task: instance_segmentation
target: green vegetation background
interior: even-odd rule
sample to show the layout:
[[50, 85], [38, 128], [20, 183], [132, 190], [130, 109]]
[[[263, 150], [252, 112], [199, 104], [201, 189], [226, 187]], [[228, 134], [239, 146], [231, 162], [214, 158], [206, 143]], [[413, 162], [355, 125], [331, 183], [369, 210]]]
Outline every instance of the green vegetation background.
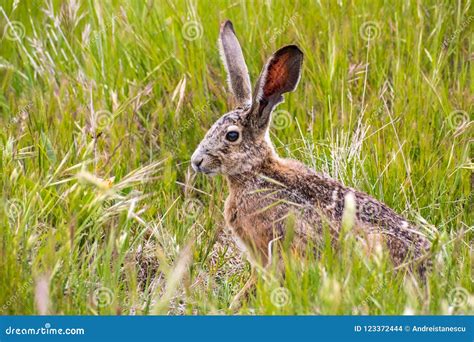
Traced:
[[[396, 314], [407, 313], [428, 314], [473, 313], [472, 153], [474, 96], [474, 9], [470, 1], [171, 1], [8, 1], [0, 6], [0, 314]], [[296, 259], [287, 254], [285, 278], [270, 270], [257, 272], [257, 285], [232, 309], [229, 305], [250, 277], [251, 270], [224, 227], [222, 209], [226, 194], [225, 179], [192, 175], [188, 160], [209, 126], [228, 109], [229, 98], [216, 44], [220, 21], [231, 18], [244, 51], [253, 82], [267, 57], [284, 44], [297, 43], [306, 54], [300, 87], [280, 105], [270, 134], [281, 156], [296, 158], [350, 186], [367, 192], [419, 224], [434, 243], [435, 263], [426, 287], [402, 272], [394, 273], [383, 251], [367, 259], [357, 242], [350, 238], [342, 251], [334, 252], [328, 246], [321, 259]]]

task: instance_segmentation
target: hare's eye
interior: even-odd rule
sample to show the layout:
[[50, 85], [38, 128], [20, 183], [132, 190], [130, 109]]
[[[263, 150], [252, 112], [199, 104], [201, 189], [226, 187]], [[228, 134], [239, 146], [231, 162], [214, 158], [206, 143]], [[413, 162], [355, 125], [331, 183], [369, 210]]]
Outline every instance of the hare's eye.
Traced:
[[230, 131], [228, 132], [227, 133], [225, 137], [226, 139], [227, 140], [231, 142], [234, 142], [238, 140], [239, 138], [239, 132], [235, 131]]

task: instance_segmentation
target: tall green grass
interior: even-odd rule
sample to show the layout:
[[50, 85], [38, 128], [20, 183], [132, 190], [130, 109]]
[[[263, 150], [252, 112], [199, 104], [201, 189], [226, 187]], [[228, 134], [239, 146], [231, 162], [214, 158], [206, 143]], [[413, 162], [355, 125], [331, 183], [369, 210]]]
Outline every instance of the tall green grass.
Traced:
[[[0, 8], [0, 314], [384, 314], [473, 314], [473, 283], [472, 120], [474, 109], [474, 9], [470, 1], [287, 1], [207, 1], [39, 1], [5, 1]], [[255, 270], [256, 284], [231, 308], [232, 301], [251, 276], [251, 268], [234, 244], [224, 224], [222, 210], [227, 187], [223, 177], [207, 178], [189, 171], [189, 157], [213, 121], [228, 110], [229, 96], [216, 45], [220, 21], [231, 18], [244, 51], [253, 82], [267, 57], [283, 44], [297, 43], [305, 53], [303, 76], [297, 91], [287, 96], [271, 134], [280, 155], [302, 160], [310, 166], [378, 198], [419, 225], [434, 243], [434, 266], [425, 286], [402, 271], [394, 272], [383, 250], [368, 258], [350, 237], [340, 251], [325, 246], [321, 257], [298, 258], [283, 252], [284, 276], [273, 268]]]

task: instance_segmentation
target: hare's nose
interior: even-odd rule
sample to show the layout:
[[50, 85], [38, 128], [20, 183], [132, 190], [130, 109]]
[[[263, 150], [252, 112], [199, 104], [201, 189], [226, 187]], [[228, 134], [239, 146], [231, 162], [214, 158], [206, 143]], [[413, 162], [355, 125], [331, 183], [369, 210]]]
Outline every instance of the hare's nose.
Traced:
[[196, 157], [198, 158], [193, 158], [191, 162], [192, 166], [193, 169], [197, 172], [201, 171], [199, 170], [200, 166], [202, 163], [204, 158], [202, 157]]

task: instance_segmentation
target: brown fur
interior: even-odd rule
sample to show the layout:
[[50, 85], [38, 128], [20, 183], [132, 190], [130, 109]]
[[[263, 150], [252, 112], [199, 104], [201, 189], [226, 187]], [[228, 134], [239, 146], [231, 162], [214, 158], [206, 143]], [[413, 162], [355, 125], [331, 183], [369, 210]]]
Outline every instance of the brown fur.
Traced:
[[[318, 174], [297, 161], [282, 159], [275, 155], [269, 155], [258, 168], [251, 172], [228, 177], [230, 193], [225, 204], [225, 213], [226, 223], [243, 242], [253, 250], [257, 250], [262, 263], [267, 262], [269, 241], [285, 237], [285, 219], [291, 211], [298, 213], [296, 217], [295, 242], [301, 246], [306, 246], [307, 239], [316, 240], [321, 239], [323, 222], [330, 224], [332, 236], [336, 239], [339, 234], [344, 207], [344, 198], [349, 192], [355, 195], [356, 213], [354, 231], [367, 242], [369, 252], [373, 250], [378, 243], [385, 243], [396, 266], [415, 258], [421, 258], [429, 251], [430, 243], [410, 223], [384, 204], [361, 192], [344, 186], [336, 181]], [[419, 271], [424, 274], [426, 263], [420, 262]]]
[[[227, 177], [230, 193], [225, 204], [225, 220], [237, 238], [242, 241], [252, 256], [264, 265], [269, 262], [270, 242], [285, 238], [287, 217], [293, 213], [295, 217], [293, 247], [298, 250], [304, 248], [309, 240], [315, 242], [322, 241], [323, 227], [327, 223], [333, 241], [337, 241], [341, 228], [346, 198], [352, 198], [355, 208], [353, 231], [358, 237], [366, 242], [367, 252], [371, 253], [375, 246], [380, 243], [388, 250], [395, 265], [401, 265], [407, 262], [418, 269], [420, 274], [424, 274], [429, 261], [426, 257], [431, 244], [417, 228], [384, 204], [366, 194], [343, 185], [337, 181], [319, 174], [298, 161], [280, 158], [275, 152], [268, 133], [272, 109], [282, 101], [282, 95], [295, 89], [300, 77], [303, 54], [296, 46], [287, 46], [277, 51], [266, 64], [257, 82], [256, 93], [253, 98], [246, 83], [242, 84], [241, 79], [248, 79], [248, 75], [242, 74], [247, 69], [231, 23], [222, 25], [221, 36], [224, 57], [236, 64], [228, 70], [232, 91], [237, 94], [239, 107], [221, 117], [210, 129], [192, 156], [192, 165], [195, 170], [209, 175], [222, 174]], [[229, 141], [225, 135], [230, 131], [239, 132], [239, 140]]]

